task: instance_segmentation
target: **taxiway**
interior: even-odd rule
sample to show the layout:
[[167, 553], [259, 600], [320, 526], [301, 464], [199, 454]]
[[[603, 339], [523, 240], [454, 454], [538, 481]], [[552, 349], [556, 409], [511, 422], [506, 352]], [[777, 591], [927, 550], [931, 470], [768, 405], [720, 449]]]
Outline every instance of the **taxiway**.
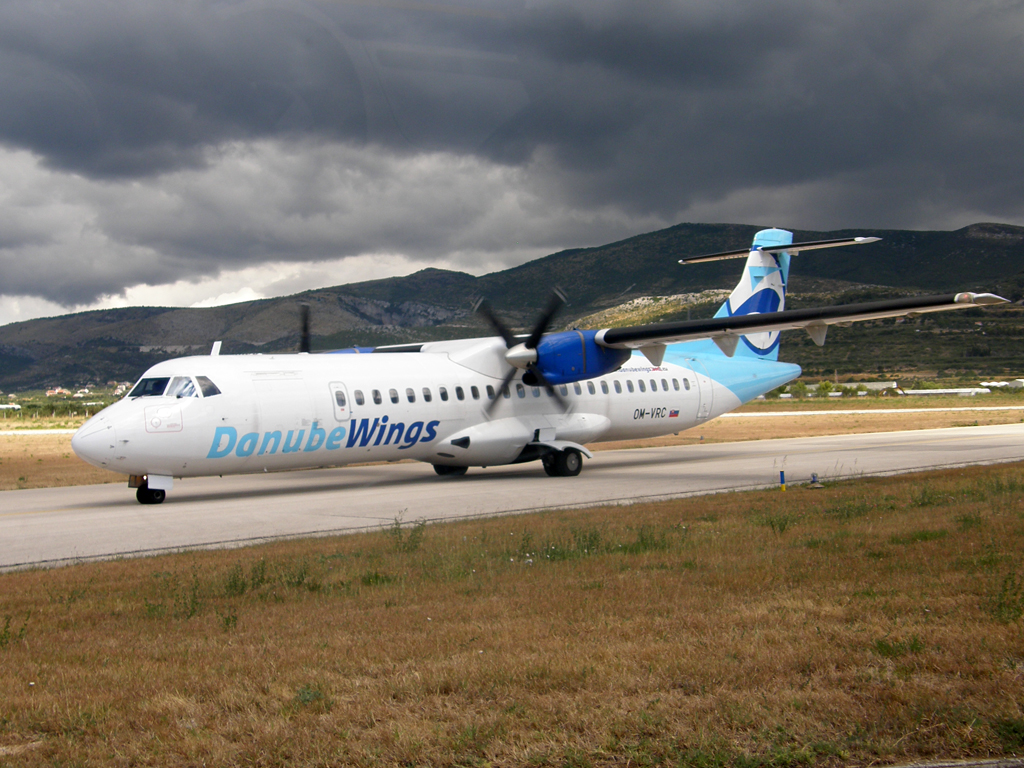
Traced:
[[437, 478], [429, 466], [417, 462], [230, 477], [178, 480], [162, 506], [142, 506], [135, 501], [134, 492], [120, 484], [0, 492], [0, 569], [72, 563], [78, 560], [142, 555], [190, 548], [236, 546], [279, 538], [342, 533], [388, 526], [397, 519], [433, 521], [605, 504], [622, 504], [777, 485], [781, 469], [790, 485], [807, 481], [813, 472], [823, 479], [899, 473], [935, 468], [1024, 460], [1024, 424], [1016, 424], [597, 452], [577, 478], [548, 478], [539, 463], [472, 470], [463, 478]]

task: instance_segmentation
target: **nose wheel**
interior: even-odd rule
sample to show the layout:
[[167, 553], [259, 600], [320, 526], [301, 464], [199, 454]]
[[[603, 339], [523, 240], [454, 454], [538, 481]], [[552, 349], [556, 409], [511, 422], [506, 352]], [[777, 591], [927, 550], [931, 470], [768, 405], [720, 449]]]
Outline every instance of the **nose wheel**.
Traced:
[[150, 489], [145, 482], [137, 488], [136, 495], [138, 502], [142, 504], [160, 504], [165, 500], [166, 492], [161, 489]]

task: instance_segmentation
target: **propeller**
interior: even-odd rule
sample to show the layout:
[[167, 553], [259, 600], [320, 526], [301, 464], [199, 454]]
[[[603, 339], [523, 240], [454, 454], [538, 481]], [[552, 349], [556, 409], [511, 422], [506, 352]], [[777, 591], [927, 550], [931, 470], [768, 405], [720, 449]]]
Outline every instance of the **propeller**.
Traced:
[[480, 314], [504, 341], [507, 348], [505, 358], [511, 367], [503, 379], [495, 397], [486, 407], [486, 411], [489, 416], [511, 382], [520, 370], [524, 370], [523, 382], [530, 386], [543, 385], [547, 392], [556, 399], [563, 410], [567, 410], [568, 404], [559, 394], [536, 365], [538, 359], [537, 346], [558, 311], [567, 301], [563, 292], [556, 287], [545, 309], [535, 324], [528, 338], [523, 342], [518, 342], [505, 324], [495, 313], [486, 299], [480, 299], [474, 310]]
[[300, 353], [310, 353], [310, 326], [309, 322], [310, 314], [310, 308], [309, 304], [303, 303], [299, 305], [300, 309], [301, 326], [300, 339], [300, 345], [299, 349]]

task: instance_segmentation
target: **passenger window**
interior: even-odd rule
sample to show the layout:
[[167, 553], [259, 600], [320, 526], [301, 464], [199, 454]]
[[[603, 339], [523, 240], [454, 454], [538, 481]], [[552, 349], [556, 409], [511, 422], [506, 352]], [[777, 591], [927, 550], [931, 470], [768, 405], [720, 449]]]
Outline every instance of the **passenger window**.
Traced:
[[495, 393], [494, 389], [492, 385], [487, 385], [486, 388], [487, 396], [489, 400], [493, 400], [495, 397]]
[[129, 393], [128, 397], [139, 397], [162, 396], [169, 381], [169, 377], [142, 379], [136, 385]]
[[379, 390], [374, 389], [372, 392], [372, 396], [374, 404], [378, 404], [378, 405], [382, 403], [382, 398], [381, 394]]
[[389, 390], [389, 395], [392, 403], [396, 405], [399, 401], [399, 395], [396, 389], [393, 388]]
[[425, 402], [431, 402], [432, 396], [430, 389], [425, 386], [422, 390], [423, 398]]
[[596, 394], [596, 389], [594, 384], [592, 381], [588, 381], [587, 384], [588, 392], [592, 395]]
[[525, 388], [522, 383], [517, 383], [516, 388], [517, 394], [519, 398], [525, 398], [526, 393]]
[[601, 383], [601, 389], [603, 394], [609, 394], [609, 388], [607, 382], [607, 381], [602, 380]]
[[689, 391], [691, 387], [690, 388], [690, 383], [688, 379], [684, 377], [683, 382], [683, 383], [685, 390]]
[[337, 406], [341, 408], [346, 408], [346, 400], [344, 392], [339, 389], [335, 391], [335, 398]]
[[411, 388], [407, 388], [406, 393], [407, 401], [410, 403], [416, 403], [416, 398], [415, 391]]
[[508, 385], [504, 385], [501, 390], [502, 395], [506, 398], [506, 399], [511, 397], [510, 391]]
[[645, 382], [642, 379], [638, 381], [639, 392], [644, 392], [646, 391]]
[[622, 393], [622, 389], [621, 384], [619, 380], [615, 380], [614, 382], [614, 386], [615, 392], [620, 394]]
[[678, 380], [679, 379], [673, 378], [672, 381], [673, 387], [675, 391], [679, 391], [680, 390], [680, 386]]
[[631, 380], [627, 380], [626, 383], [626, 387], [629, 393], [633, 393], [634, 392], [634, 388], [633, 384]]
[[190, 377], [173, 377], [165, 392], [165, 396], [181, 398], [198, 397], [193, 383]]
[[363, 392], [360, 390], [354, 390], [354, 397], [356, 404], [361, 406], [364, 405], [365, 401]]
[[559, 385], [559, 391], [561, 395], [566, 396], [568, 395], [568, 391], [567, 386], [563, 384], [564, 385]]
[[654, 378], [650, 380], [651, 390], [652, 392], [656, 392], [658, 391], [658, 387], [657, 382]]
[[663, 391], [668, 392], [669, 388], [668, 383], [666, 379], [662, 379], [661, 382]]
[[211, 397], [222, 393], [217, 386], [207, 377], [203, 376], [197, 376], [196, 379], [202, 393], [203, 397]]
[[541, 393], [540, 394], [540, 389], [537, 387], [533, 387], [532, 390], [533, 395], [535, 398], [539, 398]]
[[473, 384], [470, 389], [472, 398], [475, 400], [480, 400], [480, 393], [478, 387]]
[[575, 394], [580, 395], [582, 394], [582, 391], [581, 386], [579, 382], [574, 382], [573, 386]]
[[465, 398], [465, 394], [463, 388], [460, 386], [456, 386], [455, 389], [456, 396], [459, 401], [463, 401]]
[[442, 401], [448, 401], [448, 393], [446, 388], [442, 386], [443, 387], [439, 387], [439, 396]]

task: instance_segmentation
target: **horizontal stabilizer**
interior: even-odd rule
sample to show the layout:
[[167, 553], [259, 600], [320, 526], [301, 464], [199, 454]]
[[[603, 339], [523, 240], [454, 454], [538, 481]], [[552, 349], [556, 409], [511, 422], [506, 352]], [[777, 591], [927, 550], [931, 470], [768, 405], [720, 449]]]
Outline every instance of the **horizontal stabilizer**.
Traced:
[[993, 294], [964, 292], [955, 294], [913, 297], [856, 304], [741, 315], [622, 328], [605, 329], [598, 332], [595, 341], [605, 347], [624, 349], [639, 349], [655, 343], [667, 344], [711, 338], [723, 351], [735, 346], [727, 337], [737, 337], [748, 334], [806, 328], [813, 338], [824, 340], [824, 328], [829, 325], [905, 316], [1006, 303], [1007, 300]]
[[749, 256], [751, 252], [758, 251], [762, 253], [780, 253], [785, 252], [792, 255], [801, 251], [812, 250], [876, 242], [882, 239], [877, 237], [855, 237], [795, 243], [775, 246], [762, 246], [731, 251], [688, 257], [678, 260], [682, 264], [689, 264], [715, 261], [745, 257]]

